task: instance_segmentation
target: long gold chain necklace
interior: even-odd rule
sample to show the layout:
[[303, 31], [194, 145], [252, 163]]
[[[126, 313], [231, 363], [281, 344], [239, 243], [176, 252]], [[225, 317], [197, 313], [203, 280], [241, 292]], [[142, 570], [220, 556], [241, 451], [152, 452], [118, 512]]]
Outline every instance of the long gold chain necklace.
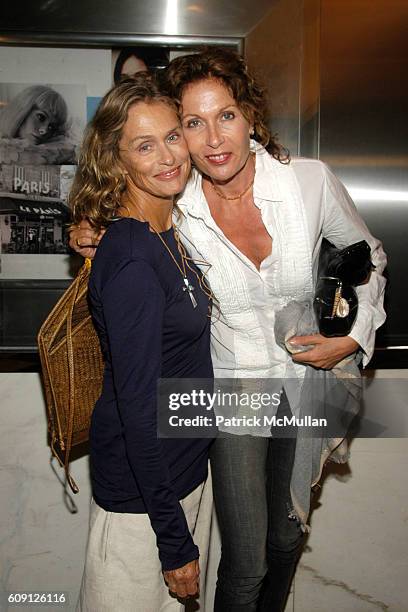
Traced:
[[251, 181], [239, 195], [235, 196], [227, 196], [225, 195], [216, 187], [214, 182], [212, 178], [211, 179], [211, 183], [214, 190], [217, 195], [221, 198], [225, 200], [231, 201], [236, 200], [241, 200], [242, 196], [244, 196], [254, 184], [255, 176], [255, 172], [253, 177], [252, 177]]
[[181, 249], [179, 240], [178, 233], [174, 225], [172, 227], [174, 234], [178, 247], [179, 252], [181, 257], [182, 267], [180, 266], [171, 250], [159, 232], [150, 223], [150, 226], [159, 238], [171, 257], [180, 272], [182, 276], [184, 285], [183, 290], [185, 292], [187, 291], [191, 301], [193, 308], [197, 308], [197, 302], [193, 294], [195, 287], [190, 283], [186, 273], [186, 263], [185, 258]]
[[[215, 301], [214, 296], [205, 279], [205, 275], [199, 276], [195, 270], [189, 265], [189, 259], [193, 264], [193, 260], [188, 256], [184, 247], [180, 240], [179, 234], [177, 229], [172, 223], [172, 228], [177, 245], [178, 250], [181, 258], [182, 266], [181, 268], [174, 255], [157, 229], [140, 214], [140, 210], [135, 205], [141, 221], [149, 223], [149, 226], [158, 237], [168, 252], [179, 271], [183, 279], [183, 291], [188, 292], [193, 308], [197, 308], [197, 302], [193, 294], [195, 287], [189, 282], [186, 271], [186, 267], [193, 272], [197, 278], [200, 287], [211, 302]], [[127, 212], [128, 218], [131, 218], [131, 213], [129, 207], [124, 203], [120, 204]], [[209, 306], [209, 316], [211, 316], [211, 306]], [[209, 265], [205, 262], [198, 262], [207, 265]]]

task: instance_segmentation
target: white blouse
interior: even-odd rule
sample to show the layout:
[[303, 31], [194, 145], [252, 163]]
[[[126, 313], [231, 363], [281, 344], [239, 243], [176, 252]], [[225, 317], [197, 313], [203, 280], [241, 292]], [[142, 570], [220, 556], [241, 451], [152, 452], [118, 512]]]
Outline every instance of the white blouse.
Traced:
[[258, 144], [252, 141], [252, 146], [256, 153], [256, 169], [254, 185], [254, 202], [261, 212], [262, 220], [273, 241], [272, 253], [261, 263], [260, 270], [228, 240], [212, 218], [201, 185], [201, 175], [194, 171], [178, 204], [184, 215], [180, 225], [180, 234], [192, 257], [207, 262], [209, 266], [202, 265], [222, 312], [212, 327], [212, 356], [216, 378], [303, 378], [305, 366], [293, 362], [289, 354], [276, 344], [274, 333], [275, 312], [294, 299], [303, 299], [313, 293], [313, 279], [316, 275], [321, 241], [324, 236], [337, 247], [344, 247], [363, 239], [370, 245], [375, 268], [368, 283], [357, 288], [359, 303], [358, 315], [350, 335], [356, 340], [364, 351], [363, 364], [367, 364], [374, 351], [375, 330], [384, 322], [383, 296], [385, 283], [382, 273], [386, 263], [386, 257], [380, 242], [371, 235], [345, 188], [323, 162], [313, 159], [295, 158], [288, 164], [282, 164], [273, 158]]

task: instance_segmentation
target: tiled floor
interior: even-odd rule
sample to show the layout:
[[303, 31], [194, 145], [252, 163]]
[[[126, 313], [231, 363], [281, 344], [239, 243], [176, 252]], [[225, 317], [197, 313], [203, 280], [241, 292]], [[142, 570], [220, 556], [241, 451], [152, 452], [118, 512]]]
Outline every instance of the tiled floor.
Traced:
[[[395, 439], [355, 439], [351, 448], [351, 460], [348, 467], [334, 467], [325, 482], [312, 517], [312, 531], [295, 578], [294, 588], [285, 612], [408, 612], [408, 439]], [[87, 529], [89, 493], [88, 465], [85, 458], [74, 462], [72, 470], [82, 490], [75, 499], [80, 511], [72, 516], [64, 506], [61, 488], [48, 466], [49, 453], [45, 445], [46, 432], [42, 394], [37, 374], [2, 374], [0, 378], [0, 464], [2, 469], [0, 485], [0, 539], [2, 566], [1, 575], [3, 590], [61, 588], [70, 592], [72, 606], [75, 602], [81, 575]]]
[[335, 465], [331, 475], [327, 477], [312, 516], [312, 530], [295, 577], [293, 599], [288, 604], [285, 612], [407, 612], [408, 608], [408, 483], [407, 479], [408, 457], [408, 443], [406, 439], [380, 440], [362, 439], [353, 441], [351, 458], [348, 471]]

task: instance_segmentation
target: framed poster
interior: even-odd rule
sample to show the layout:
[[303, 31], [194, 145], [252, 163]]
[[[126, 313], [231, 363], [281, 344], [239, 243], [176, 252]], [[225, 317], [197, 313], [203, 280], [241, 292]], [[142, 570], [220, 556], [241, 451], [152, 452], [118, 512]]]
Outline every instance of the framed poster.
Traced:
[[26, 47], [0, 47], [0, 62], [2, 66], [0, 86], [0, 352], [3, 364], [20, 356], [37, 355], [36, 338], [39, 327], [58, 298], [69, 284], [80, 262], [69, 252], [68, 235], [69, 212], [67, 197], [75, 173], [77, 154], [89, 113], [111, 84], [111, 51], [104, 49], [81, 49]]

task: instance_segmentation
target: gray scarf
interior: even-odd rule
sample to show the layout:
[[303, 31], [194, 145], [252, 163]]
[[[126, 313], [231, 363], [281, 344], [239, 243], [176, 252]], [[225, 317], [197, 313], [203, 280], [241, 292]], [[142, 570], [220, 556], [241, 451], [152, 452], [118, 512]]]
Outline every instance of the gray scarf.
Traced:
[[[290, 487], [291, 491], [292, 507], [288, 509], [290, 519], [298, 519], [304, 531], [311, 531], [307, 522], [310, 510], [311, 490], [320, 480], [324, 464], [329, 460], [339, 463], [346, 463], [349, 458], [348, 444], [346, 438], [347, 431], [360, 406], [361, 386], [361, 378], [358, 366], [361, 357], [358, 353], [344, 359], [331, 370], [316, 369], [306, 365], [306, 372], [300, 392], [299, 419], [310, 418], [328, 418], [328, 428], [319, 430], [319, 437], [308, 428], [300, 426], [297, 433], [296, 449]], [[293, 301], [276, 314], [275, 325], [275, 335], [277, 343], [292, 354], [296, 351], [287, 342], [291, 337], [318, 333], [312, 307], [312, 297], [300, 302]]]

